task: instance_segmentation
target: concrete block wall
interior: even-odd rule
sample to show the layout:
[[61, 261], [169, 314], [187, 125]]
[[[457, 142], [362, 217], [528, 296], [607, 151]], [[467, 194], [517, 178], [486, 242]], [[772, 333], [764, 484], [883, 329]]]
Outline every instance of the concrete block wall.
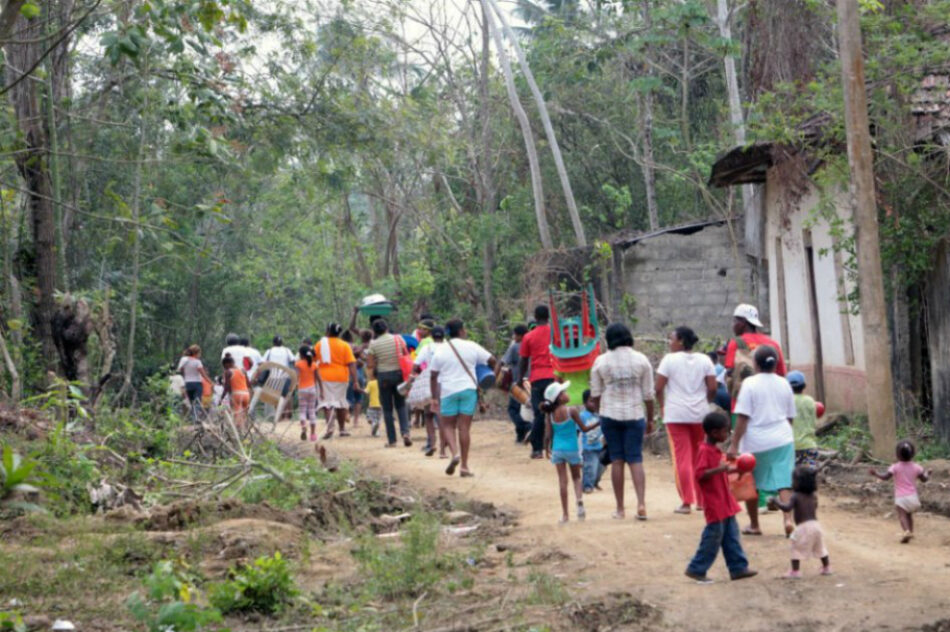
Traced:
[[[745, 254], [741, 240], [738, 246], [738, 261], [734, 251], [728, 226], [711, 225], [691, 234], [668, 233], [644, 239], [627, 247], [623, 256], [623, 290], [636, 298], [636, 315], [635, 335], [664, 337], [672, 328], [681, 325], [691, 326], [706, 343], [716, 339], [722, 340], [731, 335], [731, 319], [735, 305], [741, 302], [757, 303], [758, 292], [754, 265]], [[760, 312], [766, 313], [767, 305], [759, 305]]]

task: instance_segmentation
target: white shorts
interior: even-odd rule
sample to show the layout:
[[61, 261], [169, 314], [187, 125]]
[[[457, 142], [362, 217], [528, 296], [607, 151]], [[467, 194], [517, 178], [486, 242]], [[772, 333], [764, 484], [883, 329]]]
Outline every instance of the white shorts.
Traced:
[[906, 512], [911, 514], [916, 512], [921, 508], [921, 504], [917, 494], [911, 494], [913, 495], [895, 497], [895, 505]]

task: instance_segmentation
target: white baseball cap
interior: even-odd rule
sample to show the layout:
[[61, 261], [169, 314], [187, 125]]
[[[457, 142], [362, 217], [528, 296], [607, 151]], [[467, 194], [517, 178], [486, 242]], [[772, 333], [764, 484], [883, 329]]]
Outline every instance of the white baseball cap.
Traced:
[[571, 383], [569, 380], [561, 383], [555, 382], [547, 386], [544, 392], [544, 399], [553, 403], [563, 391], [565, 391], [570, 387]]
[[740, 304], [735, 308], [733, 316], [736, 317], [742, 318], [747, 321], [752, 325], [758, 328], [763, 328], [764, 326], [759, 319], [759, 314], [757, 309], [755, 306], [748, 304]]

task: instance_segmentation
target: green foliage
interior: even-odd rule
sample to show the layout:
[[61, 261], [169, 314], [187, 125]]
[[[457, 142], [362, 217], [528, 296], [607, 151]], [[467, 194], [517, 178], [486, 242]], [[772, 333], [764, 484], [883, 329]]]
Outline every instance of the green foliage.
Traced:
[[208, 590], [209, 601], [224, 614], [235, 612], [260, 612], [266, 614], [274, 614], [287, 606], [298, 593], [287, 560], [277, 551], [272, 557], [262, 556], [249, 565], [230, 569], [228, 581], [211, 585]]
[[862, 457], [870, 453], [871, 437], [866, 416], [855, 416], [839, 423], [832, 431], [819, 437], [820, 447], [837, 451], [841, 459], [849, 460]]
[[91, 508], [88, 490], [88, 486], [99, 481], [101, 475], [97, 462], [86, 455], [90, 447], [77, 445], [72, 439], [70, 435], [80, 429], [73, 423], [59, 423], [50, 435], [42, 449], [37, 452], [36, 459], [40, 462], [45, 473], [45, 491], [53, 502], [52, 510], [59, 515], [88, 512]]
[[176, 571], [172, 562], [163, 561], [156, 564], [152, 574], [144, 580], [145, 594], [136, 591], [128, 598], [126, 605], [136, 621], [140, 622], [149, 632], [167, 632], [172, 629], [178, 632], [189, 632], [207, 630], [223, 630], [214, 624], [222, 622], [222, 615], [217, 609], [199, 605], [195, 600], [197, 596], [197, 589], [183, 573]]
[[46, 391], [23, 400], [23, 405], [36, 407], [41, 410], [54, 412], [60, 421], [66, 423], [69, 419], [77, 417], [84, 419], [90, 417], [83, 404], [86, 398], [81, 389], [84, 385], [79, 382], [71, 382], [54, 376], [51, 384], [47, 387]]
[[27, 632], [27, 627], [23, 620], [22, 616], [17, 612], [0, 612], [0, 632]]
[[363, 536], [355, 555], [368, 579], [367, 588], [373, 594], [386, 599], [417, 596], [441, 580], [446, 573], [460, 570], [460, 561], [439, 552], [438, 541], [440, 523], [434, 516], [416, 515], [402, 531], [399, 544], [386, 545], [373, 535]]
[[41, 479], [35, 471], [39, 463], [31, 458], [25, 458], [15, 452], [11, 446], [0, 442], [0, 451], [2, 455], [0, 462], [0, 509], [12, 509], [28, 511], [39, 511], [43, 509], [36, 504], [16, 499], [17, 495], [40, 492], [36, 485], [41, 483]]

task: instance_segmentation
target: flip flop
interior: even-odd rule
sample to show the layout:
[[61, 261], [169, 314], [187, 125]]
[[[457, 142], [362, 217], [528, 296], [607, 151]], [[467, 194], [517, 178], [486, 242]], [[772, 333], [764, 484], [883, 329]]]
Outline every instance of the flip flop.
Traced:
[[616, 511], [611, 514], [612, 519], [622, 520], [625, 519], [625, 512]]
[[754, 536], [762, 536], [761, 530], [755, 530], [750, 527], [746, 527], [741, 530], [741, 535]]
[[460, 474], [459, 472], [460, 477], [464, 478], [469, 477], [473, 477], [475, 476], [473, 472], [466, 470], [460, 470]]
[[691, 514], [691, 509], [688, 507], [684, 507], [682, 506], [677, 508], [672, 512], [676, 514], [687, 515]]
[[784, 526], [784, 527], [786, 538], [789, 538], [794, 531], [795, 529], [794, 525], [791, 524], [786, 522]]
[[452, 458], [445, 471], [446, 475], [453, 475], [460, 462], [460, 457], [457, 456]]
[[646, 521], [648, 518], [645, 508], [639, 508], [636, 515], [636, 519], [642, 521]]

